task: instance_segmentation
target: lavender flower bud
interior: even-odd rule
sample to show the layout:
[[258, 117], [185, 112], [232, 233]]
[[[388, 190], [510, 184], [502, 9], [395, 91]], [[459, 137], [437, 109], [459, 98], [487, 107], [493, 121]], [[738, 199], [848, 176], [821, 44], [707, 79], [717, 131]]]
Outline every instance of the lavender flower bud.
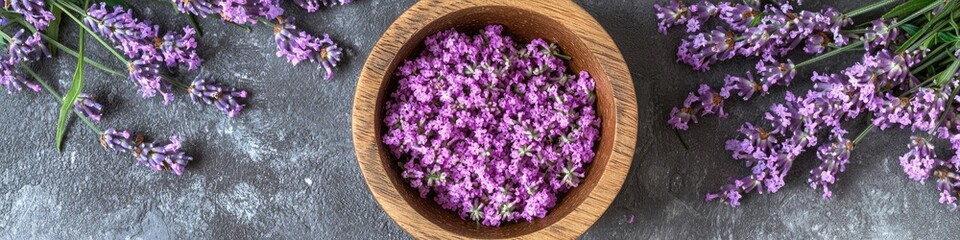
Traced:
[[44, 0], [5, 0], [5, 8], [22, 15], [26, 21], [41, 31], [46, 29], [50, 21], [52, 21], [55, 17], [47, 8], [44, 3]]
[[198, 78], [191, 85], [187, 90], [194, 103], [198, 103], [202, 102], [209, 105], [212, 104], [225, 113], [230, 117], [236, 117], [245, 105], [238, 103], [238, 100], [247, 98], [246, 91], [236, 89], [232, 87], [222, 85], [215, 83], [207, 83], [204, 79]]
[[89, 95], [85, 93], [80, 93], [74, 103], [74, 109], [94, 121], [100, 121], [103, 113], [103, 106], [99, 103], [94, 100], [93, 96]]
[[942, 161], [937, 159], [934, 147], [928, 140], [918, 137], [911, 137], [911, 141], [908, 145], [910, 151], [900, 157], [900, 163], [904, 171], [910, 179], [921, 182], [927, 179], [930, 175], [934, 167], [935, 163]]
[[5, 54], [0, 56], [0, 84], [6, 88], [8, 94], [12, 94], [14, 90], [20, 91], [24, 85], [38, 93], [41, 89], [40, 85], [34, 83], [28, 82], [19, 68], [19, 62], [15, 61]]
[[255, 24], [259, 18], [272, 19], [276, 18], [282, 15], [284, 11], [279, 4], [279, 0], [221, 0], [219, 3], [221, 17], [226, 21], [227, 21], [239, 24]]
[[287, 21], [283, 19], [278, 19], [279, 23], [275, 29], [275, 40], [278, 48], [277, 52], [277, 56], [286, 58], [291, 63], [295, 65], [305, 60], [318, 63], [320, 68], [324, 70], [324, 79], [329, 81], [334, 75], [333, 68], [336, 67], [341, 58], [342, 50], [325, 33], [322, 39], [316, 37], [298, 29], [292, 24], [293, 20], [292, 18]]
[[881, 19], [877, 19], [872, 22], [873, 25], [867, 29], [869, 31], [863, 35], [862, 39], [864, 42], [864, 46], [867, 51], [878, 49], [881, 47], [885, 47], [895, 39], [898, 35], [898, 29], [890, 26], [885, 20]]
[[117, 131], [112, 128], [108, 129], [101, 135], [100, 140], [101, 145], [106, 149], [115, 151], [119, 153], [122, 153], [127, 151], [133, 149], [134, 142], [130, 138], [131, 134], [127, 131]]
[[159, 64], [148, 60], [134, 60], [129, 66], [130, 80], [140, 87], [139, 92], [142, 94], [143, 98], [148, 98], [156, 96], [158, 93], [164, 98], [163, 103], [168, 104], [173, 99], [172, 86], [169, 82], [163, 80], [159, 74]]
[[136, 158], [139, 164], [149, 167], [155, 171], [160, 171], [165, 169], [169, 169], [173, 173], [177, 175], [182, 175], [184, 167], [193, 159], [180, 150], [181, 146], [181, 140], [179, 136], [171, 136], [168, 143], [157, 142], [153, 143], [143, 143], [133, 150]]
[[681, 0], [671, 0], [670, 5], [663, 7], [656, 3], [655, 6], [657, 12], [658, 28], [661, 33], [666, 34], [667, 29], [673, 26], [684, 24], [687, 26], [687, 32], [695, 32], [699, 30], [701, 25], [711, 17], [717, 14], [718, 8], [713, 4], [706, 1], [702, 1], [694, 5], [686, 6]]
[[295, 3], [302, 8], [303, 8], [309, 12], [314, 12], [318, 10], [321, 4], [326, 7], [330, 7], [336, 5], [343, 5], [348, 4], [353, 0], [294, 0]]
[[853, 142], [848, 139], [839, 138], [838, 140], [830, 144], [822, 145], [816, 155], [822, 162], [820, 166], [810, 171], [810, 176], [808, 180], [810, 187], [816, 189], [822, 187], [824, 199], [832, 196], [832, 192], [829, 190], [829, 186], [835, 183], [838, 172], [845, 172], [845, 167], [849, 162], [850, 153], [854, 147]]
[[132, 11], [119, 6], [114, 7], [113, 11], [109, 11], [105, 3], [93, 4], [89, 9], [87, 15], [84, 19], [84, 23], [96, 33], [104, 37], [113, 43], [118, 44], [118, 48], [122, 50], [127, 57], [134, 58], [156, 58], [157, 53], [153, 41], [157, 39], [159, 26], [153, 25], [139, 20], [133, 17]]
[[174, 32], [168, 32], [160, 42], [158, 47], [163, 57], [163, 60], [169, 68], [181, 64], [186, 65], [189, 70], [193, 70], [198, 69], [202, 61], [196, 51], [197, 43], [195, 37], [196, 31], [191, 27], [183, 27], [184, 33], [183, 35], [179, 35]]
[[43, 43], [39, 33], [35, 33], [29, 37], [22, 39], [25, 30], [21, 29], [10, 39], [8, 53], [12, 60], [18, 62], [31, 62], [39, 60], [42, 58], [51, 56], [50, 52]]
[[217, 2], [213, 0], [172, 0], [172, 2], [176, 4], [178, 11], [182, 13], [187, 13], [200, 16], [205, 18], [208, 15], [219, 13], [221, 9]]
[[723, 98], [728, 98], [732, 95], [730, 94], [735, 91], [738, 96], [742, 97], [745, 101], [750, 99], [756, 92], [766, 93], [767, 89], [765, 89], [758, 83], [754, 79], [754, 75], [749, 70], [746, 74], [746, 77], [739, 77], [730, 75], [726, 76], [724, 80], [725, 84], [721, 89], [720, 94]]

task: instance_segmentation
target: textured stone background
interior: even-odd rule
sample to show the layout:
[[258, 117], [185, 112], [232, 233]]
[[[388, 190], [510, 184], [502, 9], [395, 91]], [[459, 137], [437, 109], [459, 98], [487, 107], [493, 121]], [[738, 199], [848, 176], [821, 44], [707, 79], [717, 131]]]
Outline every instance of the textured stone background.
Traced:
[[[312, 33], [328, 32], [348, 50], [336, 80], [324, 83], [310, 64], [294, 67], [275, 57], [271, 29], [259, 25], [250, 32], [208, 18], [201, 21], [208, 34], [200, 40], [205, 65], [201, 71], [183, 74], [186, 80], [198, 75], [218, 79], [248, 89], [253, 93], [249, 109], [236, 119], [228, 119], [214, 108], [191, 105], [184, 94], [170, 106], [162, 106], [157, 99], [142, 100], [128, 81], [88, 68], [86, 90], [105, 100], [110, 108], [101, 126], [127, 129], [160, 139], [176, 133], [186, 138], [186, 148], [196, 159], [183, 177], [154, 172], [134, 164], [132, 157], [103, 151], [94, 135], [78, 122], [73, 123], [62, 154], [52, 148], [57, 105], [49, 95], [26, 92], [0, 96], [0, 142], [0, 238], [202, 238], [409, 238], [379, 207], [364, 184], [353, 153], [350, 128], [350, 114], [357, 75], [366, 55], [387, 26], [415, 1], [409, 0], [358, 0], [352, 5], [307, 14], [286, 1], [289, 16], [297, 16], [300, 27]], [[724, 140], [738, 136], [735, 129], [744, 122], [759, 122], [763, 109], [782, 98], [784, 89], [749, 103], [729, 102], [730, 117], [721, 121], [710, 117], [684, 135], [691, 149], [685, 150], [664, 121], [670, 109], [701, 82], [717, 85], [725, 73], [741, 73], [752, 67], [751, 61], [735, 61], [718, 65], [712, 72], [700, 73], [673, 62], [680, 33], [663, 36], [655, 33], [654, 0], [578, 1], [604, 25], [619, 45], [633, 73], [641, 115], [640, 130], [632, 170], [619, 196], [599, 221], [582, 237], [589, 239], [632, 238], [670, 238], [693, 239], [718, 238], [951, 238], [960, 235], [960, 215], [938, 204], [934, 183], [911, 183], [900, 170], [897, 157], [905, 151], [908, 133], [895, 131], [876, 134], [857, 147], [847, 172], [840, 175], [833, 199], [825, 200], [806, 186], [807, 171], [818, 164], [811, 153], [801, 157], [781, 193], [749, 196], [742, 207], [736, 209], [703, 201], [704, 193], [717, 189], [727, 178], [748, 173], [723, 150]], [[135, 1], [139, 15], [170, 29], [188, 24], [183, 17], [174, 15], [168, 5], [153, 1]], [[76, 61], [65, 55], [32, 66], [63, 89]], [[857, 60], [857, 54], [832, 59], [802, 72], [837, 71]], [[92, 58], [120, 66], [101, 46], [91, 46]], [[77, 26], [70, 24], [64, 37], [69, 46], [75, 44]], [[838, 9], [849, 10], [868, 1], [837, 1]], [[804, 91], [809, 85], [800, 81], [790, 91]], [[804, 8], [820, 8], [822, 3], [808, 0]], [[850, 132], [858, 132], [863, 122], [850, 124]]]

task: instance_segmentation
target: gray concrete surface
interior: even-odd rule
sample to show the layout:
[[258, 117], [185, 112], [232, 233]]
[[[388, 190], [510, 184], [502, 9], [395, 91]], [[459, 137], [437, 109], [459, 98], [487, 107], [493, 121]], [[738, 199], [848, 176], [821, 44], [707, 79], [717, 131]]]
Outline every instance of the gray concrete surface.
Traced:
[[[166, 108], [157, 100], [142, 100], [127, 79], [109, 76], [92, 68], [86, 74], [86, 90], [102, 97], [110, 108], [101, 126], [128, 129], [161, 139], [176, 133], [186, 138], [186, 150], [197, 158], [183, 177], [153, 172], [134, 164], [132, 157], [105, 152], [85, 126], [76, 121], [69, 130], [63, 154], [52, 149], [57, 105], [48, 95], [25, 92], [0, 97], [0, 185], [0, 239], [142, 238], [146, 239], [247, 238], [392, 239], [410, 238], [377, 206], [362, 179], [353, 153], [349, 114], [359, 69], [373, 44], [391, 22], [415, 1], [409, 0], [357, 0], [353, 5], [307, 14], [286, 2], [289, 15], [298, 17], [300, 27], [314, 33], [328, 32], [348, 50], [335, 81], [321, 82], [319, 72], [310, 66], [292, 66], [275, 57], [271, 29], [259, 25], [250, 32], [209, 19], [201, 21], [207, 33], [200, 41], [205, 67], [182, 77], [205, 76], [234, 84], [252, 91], [249, 109], [236, 119], [228, 119], [213, 108], [193, 106], [184, 95]], [[725, 120], [707, 119], [684, 135], [691, 149], [686, 151], [665, 123], [669, 110], [701, 82], [717, 85], [725, 73], [740, 73], [753, 66], [749, 60], [721, 64], [709, 73], [698, 73], [673, 61], [680, 34], [656, 35], [653, 1], [607, 0], [603, 1], [578, 1], [601, 22], [619, 45], [634, 75], [641, 118], [635, 161], [623, 189], [609, 209], [582, 238], [587, 239], [680, 239], [747, 238], [782, 239], [838, 238], [949, 239], [960, 235], [960, 215], [938, 204], [934, 183], [911, 183], [899, 168], [897, 157], [905, 151], [908, 133], [895, 131], [873, 135], [856, 149], [847, 172], [840, 175], [833, 199], [825, 200], [806, 186], [806, 172], [817, 165], [812, 154], [803, 155], [780, 193], [749, 196], [738, 209], [703, 201], [705, 192], [716, 190], [729, 177], [748, 172], [723, 149], [724, 140], [737, 136], [736, 129], [744, 121], [759, 121], [764, 108], [782, 98], [783, 90], [749, 103], [729, 102], [731, 116]], [[188, 24], [164, 4], [153, 1], [134, 1], [141, 17], [160, 23], [166, 30]], [[62, 88], [73, 71], [75, 59], [65, 56], [32, 65]], [[853, 53], [815, 65], [816, 71], [838, 71], [858, 58]], [[100, 46], [91, 46], [92, 58], [120, 67]], [[72, 46], [76, 43], [76, 25], [68, 26], [64, 38]], [[839, 9], [851, 9], [868, 1], [837, 1]], [[801, 91], [810, 86], [800, 81], [789, 90]], [[808, 1], [804, 8], [819, 8], [823, 3]], [[864, 126], [861, 121], [850, 125], [853, 132]]]

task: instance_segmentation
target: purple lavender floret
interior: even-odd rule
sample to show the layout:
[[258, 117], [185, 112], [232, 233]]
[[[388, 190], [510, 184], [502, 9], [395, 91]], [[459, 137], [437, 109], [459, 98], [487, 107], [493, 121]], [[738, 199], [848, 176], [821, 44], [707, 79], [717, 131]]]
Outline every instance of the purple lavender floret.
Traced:
[[936, 163], [942, 161], [937, 158], [933, 145], [927, 139], [919, 137], [911, 137], [911, 141], [908, 145], [910, 151], [900, 157], [900, 164], [905, 172], [911, 180], [920, 181], [924, 181], [931, 175]]
[[899, 30], [895, 27], [891, 26], [886, 20], [880, 19], [872, 21], [872, 26], [869, 27], [867, 32], [862, 37], [865, 49], [869, 51], [876, 49], [880, 49], [887, 46], [895, 40], [899, 34]]
[[698, 112], [701, 116], [716, 115], [719, 117], [727, 117], [723, 109], [724, 98], [721, 93], [718, 93], [708, 86], [704, 84], [700, 86], [697, 92], [693, 92], [689, 93], [687, 98], [684, 102], [684, 108], [674, 108], [671, 112], [668, 122], [673, 128], [680, 130], [687, 130], [690, 121], [697, 123], [697, 116]]
[[294, 3], [311, 13], [319, 10], [320, 6], [329, 7], [337, 5], [345, 5], [351, 3], [352, 0], [294, 0]]
[[39, 85], [28, 81], [19, 68], [21, 63], [13, 60], [9, 55], [3, 54], [5, 55], [0, 55], [0, 85], [4, 86], [8, 94], [12, 94], [14, 90], [21, 91], [24, 86], [36, 92], [40, 92], [41, 86]]
[[163, 57], [163, 61], [169, 67], [180, 65], [186, 65], [189, 70], [193, 70], [198, 69], [202, 61], [197, 53], [197, 42], [195, 38], [196, 31], [191, 27], [184, 27], [182, 36], [174, 32], [169, 32], [163, 37], [161, 42], [158, 47]]
[[102, 146], [106, 149], [115, 151], [119, 153], [123, 153], [133, 149], [134, 144], [133, 140], [130, 139], [131, 135], [128, 131], [118, 131], [113, 128], [110, 128], [103, 132], [103, 133], [100, 137], [100, 142]]
[[27, 80], [20, 68], [21, 64], [33, 62], [45, 57], [49, 57], [50, 53], [37, 33], [23, 39], [24, 31], [20, 29], [11, 39], [6, 52], [0, 54], [0, 84], [6, 88], [8, 94], [12, 94], [14, 90], [21, 91], [24, 86], [36, 92], [40, 92], [41, 86]]
[[754, 20], [762, 14], [758, 9], [760, 5], [755, 5], [736, 3], [722, 2], [718, 4], [719, 14], [719, 18], [726, 22], [731, 29], [735, 31], [741, 32], [747, 29]]
[[657, 4], [654, 5], [657, 12], [658, 28], [661, 33], [665, 34], [670, 27], [677, 25], [687, 25], [687, 32], [694, 32], [698, 31], [703, 23], [716, 14], [719, 10], [715, 4], [706, 1], [702, 1], [697, 4], [687, 6], [680, 0], [671, 0], [670, 5], [664, 6]]
[[822, 188], [824, 198], [830, 198], [832, 195], [832, 191], [830, 191], [829, 186], [835, 183], [837, 178], [837, 174], [845, 171], [845, 167], [850, 161], [850, 154], [854, 147], [853, 141], [838, 136], [835, 141], [821, 146], [817, 153], [817, 158], [823, 162], [817, 167], [810, 171], [810, 176], [808, 180], [810, 187], [814, 189]]
[[243, 25], [244, 24], [256, 24], [259, 18], [270, 19], [274, 19], [281, 16], [284, 11], [279, 4], [279, 0], [220, 0], [219, 2], [220, 13], [223, 20]]
[[139, 59], [130, 63], [129, 67], [129, 74], [131, 81], [137, 85], [143, 98], [150, 98], [160, 94], [163, 98], [163, 102], [165, 105], [172, 101], [174, 97], [172, 93], [172, 85], [161, 77], [159, 73], [159, 64], [150, 60]]
[[676, 107], [671, 110], [670, 117], [667, 123], [675, 129], [682, 130], [688, 130], [690, 122], [696, 123], [698, 122], [696, 109], [693, 107], [700, 105], [696, 102], [700, 99], [692, 93], [689, 94], [684, 103], [682, 108], [676, 108]]
[[219, 1], [215, 0], [170, 0], [177, 6], [177, 10], [182, 13], [187, 13], [204, 17], [208, 15], [219, 13], [221, 9], [219, 5]]
[[159, 27], [137, 19], [133, 15], [132, 10], [126, 9], [120, 6], [116, 6], [110, 11], [105, 3], [93, 4], [89, 9], [87, 15], [83, 20], [86, 25], [99, 35], [104, 37], [113, 43], [118, 44], [118, 48], [122, 50], [127, 57], [148, 59], [153, 58], [160, 58], [156, 50], [155, 41], [158, 37]]
[[797, 72], [794, 63], [788, 59], [787, 62], [782, 63], [761, 61], [757, 63], [756, 68], [757, 72], [760, 76], [761, 81], [764, 89], [768, 89], [772, 86], [776, 85], [785, 86], [789, 86], [796, 75]]
[[595, 82], [588, 73], [571, 74], [557, 46], [538, 38], [523, 46], [502, 33], [502, 26], [486, 27], [480, 35], [469, 35], [450, 29], [425, 38], [424, 49], [417, 58], [400, 63], [395, 76], [399, 84], [386, 103], [384, 123], [388, 128], [382, 139], [402, 167], [401, 176], [425, 198], [430, 197], [444, 208], [457, 211], [463, 219], [471, 219], [488, 226], [524, 219], [530, 221], [544, 217], [557, 202], [557, 195], [581, 184], [586, 166], [595, 156], [593, 148], [600, 135], [600, 122], [595, 107]]
[[46, 30], [50, 21], [54, 20], [54, 15], [49, 11], [45, 5], [44, 0], [6, 0], [5, 3], [6, 4], [5, 8], [22, 15], [26, 21], [41, 31]]
[[155, 171], [161, 171], [167, 169], [177, 175], [182, 175], [184, 168], [192, 159], [192, 158], [179, 149], [182, 147], [180, 136], [171, 136], [168, 142], [142, 143], [133, 150], [138, 163], [148, 167]]
[[205, 80], [201, 78], [197, 78], [190, 86], [187, 90], [194, 103], [199, 103], [201, 102], [210, 105], [214, 105], [219, 109], [224, 112], [230, 117], [236, 117], [245, 105], [238, 102], [240, 100], [247, 98], [247, 92], [243, 90], [239, 90], [234, 88], [216, 83], [209, 83]]
[[10, 39], [9, 46], [7, 53], [12, 61], [23, 63], [24, 62], [31, 62], [39, 60], [43, 58], [51, 56], [50, 52], [46, 47], [41, 38], [39, 33], [35, 33], [28, 37], [24, 38], [23, 39], [24, 31], [22, 28]]
[[750, 71], [746, 72], [746, 77], [742, 77], [727, 75], [724, 80], [724, 85], [721, 89], [720, 94], [725, 100], [733, 95], [730, 94], [734, 93], [738, 96], [742, 97], [745, 101], [750, 99], [755, 93], [760, 92], [761, 94], [765, 94], [767, 90], [754, 79], [754, 75]]
[[677, 57], [677, 61], [685, 63], [693, 67], [694, 70], [706, 71], [709, 70], [710, 66], [718, 62], [728, 60], [735, 56], [740, 46], [735, 40], [732, 32], [726, 31], [722, 28], [707, 33], [703, 33], [691, 36], [683, 40], [678, 50]]
[[303, 61], [308, 61], [318, 63], [318, 68], [323, 69], [324, 80], [330, 80], [334, 75], [333, 69], [341, 61], [342, 49], [337, 44], [330, 39], [329, 35], [324, 34], [322, 38], [318, 38], [305, 32], [299, 30], [293, 23], [293, 18], [287, 20], [279, 19], [279, 23], [275, 28], [275, 39], [277, 46], [277, 56], [286, 58], [291, 63], [296, 65]]
[[96, 102], [93, 96], [85, 93], [79, 94], [74, 102], [74, 109], [94, 121], [100, 121], [103, 114], [103, 107], [100, 103]]

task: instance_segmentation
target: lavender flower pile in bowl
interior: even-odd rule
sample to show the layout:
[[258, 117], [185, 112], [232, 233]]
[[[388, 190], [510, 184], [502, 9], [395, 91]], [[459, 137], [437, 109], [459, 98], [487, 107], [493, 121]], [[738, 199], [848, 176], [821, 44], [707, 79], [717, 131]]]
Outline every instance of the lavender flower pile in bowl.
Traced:
[[631, 79], [617, 47], [598, 23], [577, 5], [568, 1], [491, 1], [471, 0], [455, 2], [421, 1], [401, 16], [386, 32], [371, 52], [359, 79], [353, 114], [354, 142], [360, 167], [374, 196], [386, 212], [404, 229], [416, 237], [451, 238], [570, 238], [578, 236], [596, 221], [617, 194], [629, 168], [636, 139], [636, 100]]

